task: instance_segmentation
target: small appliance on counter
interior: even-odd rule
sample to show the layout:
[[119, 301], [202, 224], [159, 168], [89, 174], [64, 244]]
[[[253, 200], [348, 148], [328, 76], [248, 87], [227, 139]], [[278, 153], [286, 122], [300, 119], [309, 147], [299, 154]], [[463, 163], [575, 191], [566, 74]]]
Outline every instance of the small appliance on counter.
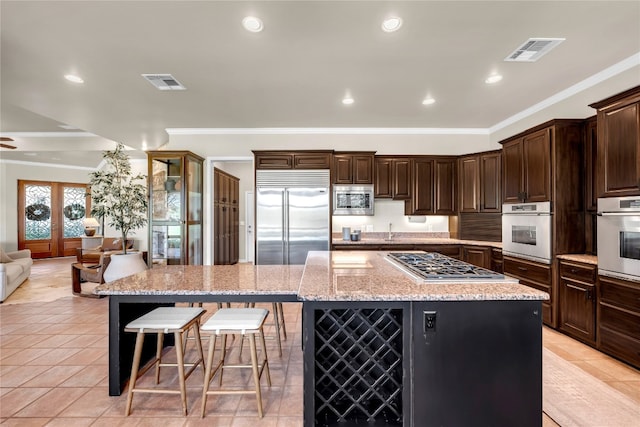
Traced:
[[353, 241], [360, 241], [361, 239], [361, 230], [353, 230], [350, 235], [350, 240]]
[[351, 231], [350, 227], [343, 227], [342, 230], [342, 237], [344, 241], [348, 241], [351, 240]]

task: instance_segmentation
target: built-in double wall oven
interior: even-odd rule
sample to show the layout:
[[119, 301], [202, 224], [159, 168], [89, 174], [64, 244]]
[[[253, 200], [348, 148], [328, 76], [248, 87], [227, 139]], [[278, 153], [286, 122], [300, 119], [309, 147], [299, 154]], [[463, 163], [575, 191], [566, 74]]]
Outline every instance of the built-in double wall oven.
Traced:
[[538, 202], [539, 203], [503, 204], [502, 231], [503, 254], [528, 259], [539, 262], [550, 264], [552, 256], [551, 243], [551, 230], [552, 218], [550, 202]]
[[598, 268], [599, 274], [638, 281], [640, 280], [640, 196], [604, 198], [598, 199], [597, 236], [598, 250]]

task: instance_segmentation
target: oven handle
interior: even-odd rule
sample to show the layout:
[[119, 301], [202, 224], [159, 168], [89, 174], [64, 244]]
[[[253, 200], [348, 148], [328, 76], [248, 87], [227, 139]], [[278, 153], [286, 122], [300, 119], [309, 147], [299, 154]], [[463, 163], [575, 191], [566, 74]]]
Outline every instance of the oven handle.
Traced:
[[630, 212], [598, 212], [597, 215], [600, 216], [636, 216], [640, 215], [640, 212], [634, 212], [628, 211]]
[[553, 214], [551, 213], [546, 212], [544, 213], [504, 213], [501, 215], [506, 216], [514, 217], [527, 216], [550, 216]]

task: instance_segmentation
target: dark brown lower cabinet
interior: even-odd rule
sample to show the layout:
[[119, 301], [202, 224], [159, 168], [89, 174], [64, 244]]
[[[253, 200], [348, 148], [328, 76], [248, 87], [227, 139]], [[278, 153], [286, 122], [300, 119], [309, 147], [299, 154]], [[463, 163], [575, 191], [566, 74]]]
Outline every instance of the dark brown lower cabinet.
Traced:
[[504, 272], [503, 263], [503, 257], [502, 250], [498, 248], [492, 248], [491, 251], [491, 270], [496, 271], [494, 272], [502, 273]]
[[463, 256], [462, 259], [465, 262], [487, 269], [491, 269], [491, 248], [482, 246], [468, 246], [466, 245], [462, 247]]
[[559, 313], [559, 329], [576, 339], [591, 345], [595, 345], [596, 335], [596, 316], [597, 280], [596, 265], [585, 264], [564, 260], [559, 260], [558, 289]]
[[550, 300], [546, 301], [542, 301], [542, 317], [543, 323], [551, 327], [556, 328], [557, 321], [554, 315], [554, 308], [555, 300], [552, 277], [553, 267], [551, 264], [546, 264], [508, 256], [503, 256], [504, 275], [505, 274], [518, 278], [521, 284], [546, 292], [550, 295]]
[[599, 299], [597, 313], [598, 318], [597, 337], [597, 349], [621, 359], [637, 368], [640, 368], [640, 283], [622, 280], [615, 278], [603, 276], [599, 276]]

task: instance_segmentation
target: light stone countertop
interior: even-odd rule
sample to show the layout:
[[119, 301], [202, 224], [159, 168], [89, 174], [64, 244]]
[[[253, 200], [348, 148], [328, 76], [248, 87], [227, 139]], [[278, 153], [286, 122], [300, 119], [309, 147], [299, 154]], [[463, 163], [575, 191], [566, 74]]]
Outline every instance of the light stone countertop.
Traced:
[[302, 301], [433, 301], [494, 300], [549, 300], [547, 293], [519, 284], [515, 278], [509, 278], [503, 282], [497, 281], [438, 283], [440, 282], [424, 283], [417, 281], [384, 258], [388, 252], [382, 251], [335, 251], [329, 252], [319, 251], [309, 252], [298, 296]]
[[441, 283], [420, 283], [385, 259], [386, 251], [310, 251], [306, 265], [260, 265], [246, 264], [203, 266], [180, 265], [172, 266], [158, 266], [140, 273], [98, 286], [94, 289], [94, 294], [127, 296], [148, 295], [219, 295], [223, 296], [236, 295], [250, 296], [269, 295], [281, 295], [285, 299], [296, 299], [304, 301], [439, 301], [488, 300], [549, 300], [548, 294], [520, 284], [513, 278], [504, 281]]
[[332, 237], [332, 245], [351, 245], [355, 246], [378, 245], [397, 245], [408, 244], [441, 245], [445, 245], [449, 244], [454, 245], [459, 245], [486, 246], [501, 249], [503, 244], [500, 242], [471, 240], [462, 240], [443, 237], [429, 237], [425, 238], [421, 237], [416, 237], [400, 236], [394, 237], [390, 240], [379, 237], [368, 237], [364, 234], [360, 241], [351, 241], [343, 240], [342, 237]]
[[303, 265], [256, 265], [243, 263], [232, 265], [199, 266], [187, 265], [157, 266], [143, 272], [108, 283], [99, 285], [95, 288], [94, 293], [100, 295], [263, 295], [291, 295], [296, 296], [304, 267]]
[[591, 265], [597, 265], [597, 256], [585, 254], [562, 254], [560, 255], [556, 255], [557, 258], [566, 260], [578, 262]]

